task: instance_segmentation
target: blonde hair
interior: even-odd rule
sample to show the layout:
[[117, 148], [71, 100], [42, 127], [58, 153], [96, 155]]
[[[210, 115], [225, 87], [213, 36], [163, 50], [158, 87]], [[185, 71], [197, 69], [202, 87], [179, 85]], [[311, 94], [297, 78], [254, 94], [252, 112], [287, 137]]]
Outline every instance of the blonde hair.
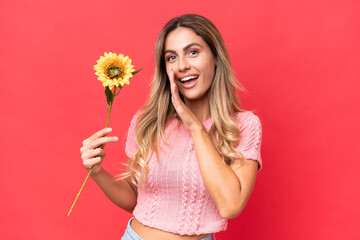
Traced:
[[121, 174], [121, 178], [129, 178], [134, 185], [138, 186], [139, 183], [144, 183], [147, 172], [147, 162], [150, 158], [150, 155], [154, 153], [158, 156], [159, 139], [165, 140], [163, 133], [166, 122], [173, 117], [179, 118], [171, 101], [170, 85], [166, 71], [164, 53], [165, 39], [169, 33], [179, 27], [185, 27], [191, 29], [207, 43], [217, 61], [214, 79], [208, 93], [209, 97], [210, 113], [214, 123], [210, 129], [209, 133], [219, 153], [227, 165], [231, 165], [235, 159], [243, 160], [243, 156], [235, 149], [240, 136], [240, 131], [236, 125], [234, 117], [235, 113], [243, 111], [235, 90], [245, 91], [243, 87], [235, 78], [231, 65], [229, 56], [223, 40], [215, 25], [205, 18], [201, 16], [193, 14], [187, 14], [171, 20], [166, 24], [160, 33], [157, 40], [155, 50], [155, 70], [150, 97], [138, 113], [135, 131], [136, 141], [138, 148], [133, 158], [129, 159], [125, 173]]

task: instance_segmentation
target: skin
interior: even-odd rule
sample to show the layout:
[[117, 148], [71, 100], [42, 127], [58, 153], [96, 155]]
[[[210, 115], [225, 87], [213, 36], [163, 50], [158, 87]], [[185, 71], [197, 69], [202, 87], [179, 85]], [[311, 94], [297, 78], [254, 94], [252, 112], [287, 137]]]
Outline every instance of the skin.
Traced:
[[[172, 102], [184, 125], [191, 133], [202, 178], [209, 193], [216, 205], [222, 217], [228, 219], [237, 217], [243, 210], [250, 196], [255, 184], [258, 167], [257, 161], [247, 160], [241, 162], [237, 161], [229, 167], [222, 160], [202, 123], [210, 117], [210, 111], [208, 97], [208, 92], [213, 80], [216, 61], [209, 47], [200, 36], [196, 35], [191, 29], [180, 27], [169, 33], [165, 41], [165, 49], [166, 69], [171, 85]], [[91, 176], [109, 198], [118, 206], [131, 213], [136, 206], [137, 198], [137, 188], [126, 179], [118, 181], [101, 167], [101, 163], [105, 156], [105, 151], [100, 147], [112, 142], [117, 141], [118, 137], [110, 137], [106, 135], [112, 130], [102, 129], [83, 141], [83, 146], [80, 150], [82, 154], [83, 164], [88, 170], [94, 165]], [[207, 234], [196, 236], [181, 236], [142, 225], [135, 217], [130, 225], [138, 235], [144, 239], [171, 239], [175, 240], [180, 239], [192, 240], [204, 238]], [[188, 74], [198, 76], [198, 81], [194, 87], [190, 89], [184, 88], [179, 79]], [[180, 97], [180, 93], [184, 97], [184, 102]]]
[[[184, 117], [183, 122], [188, 129], [192, 128], [190, 124], [202, 122], [210, 118], [210, 110], [208, 96], [208, 91], [212, 84], [214, 78], [216, 61], [209, 47], [200, 36], [196, 35], [193, 31], [187, 28], [180, 27], [169, 33], [165, 41], [165, 53], [166, 69], [170, 80], [174, 80], [176, 87], [175, 91], [172, 91], [172, 101], [176, 109], [180, 115], [184, 113], [188, 115], [190, 114], [194, 114], [193, 118]], [[199, 76], [195, 87], [188, 89], [182, 86], [180, 79], [188, 75], [194, 75]], [[179, 101], [175, 101], [178, 94], [178, 89], [184, 98], [184, 103], [190, 111], [185, 111], [186, 109], [176, 106], [181, 106]]]

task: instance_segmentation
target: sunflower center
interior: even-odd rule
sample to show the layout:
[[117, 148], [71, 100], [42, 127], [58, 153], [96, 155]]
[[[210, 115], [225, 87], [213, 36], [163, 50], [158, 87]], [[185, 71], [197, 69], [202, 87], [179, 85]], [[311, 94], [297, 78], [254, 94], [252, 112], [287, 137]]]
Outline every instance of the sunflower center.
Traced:
[[105, 74], [111, 79], [121, 77], [123, 77], [124, 73], [124, 69], [122, 65], [117, 63], [111, 63], [105, 67]]

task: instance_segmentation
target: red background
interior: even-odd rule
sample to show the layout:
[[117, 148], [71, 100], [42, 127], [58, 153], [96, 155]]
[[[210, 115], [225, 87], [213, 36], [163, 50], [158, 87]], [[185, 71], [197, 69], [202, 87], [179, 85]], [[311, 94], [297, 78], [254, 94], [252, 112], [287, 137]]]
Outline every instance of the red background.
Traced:
[[102, 193], [93, 181], [89, 180], [70, 217], [67, 213], [86, 175], [81, 163], [79, 150], [82, 140], [95, 131], [104, 127], [107, 115], [104, 89], [94, 74], [93, 66], [104, 51], [123, 53], [131, 57], [136, 68], [144, 67], [143, 71], [131, 80], [131, 85], [125, 87], [115, 101], [110, 123], [120, 141], [107, 147], [107, 157], [104, 165], [111, 173], [119, 173], [119, 162], [125, 162], [124, 146], [127, 130], [132, 116], [148, 96], [154, 66], [153, 53], [156, 38], [162, 27], [170, 18], [185, 13], [196, 13], [204, 15], [214, 22], [223, 36], [230, 52], [236, 75], [248, 90], [248, 94], [238, 94], [245, 108], [258, 113], [263, 125], [262, 155], [264, 164], [247, 207], [239, 217], [229, 221], [228, 231], [215, 234], [218, 239], [360, 239], [359, 176], [359, 149], [360, 83], [360, 2], [353, 0], [326, 0], [286, 1], [274, 0], [214, 1], [174, 0], [162, 1], [65, 1], [30, 0], [26, 1], [0, 1], [0, 30], [1, 116], [0, 123], [1, 158], [0, 239], [120, 239], [131, 215], [113, 205]]

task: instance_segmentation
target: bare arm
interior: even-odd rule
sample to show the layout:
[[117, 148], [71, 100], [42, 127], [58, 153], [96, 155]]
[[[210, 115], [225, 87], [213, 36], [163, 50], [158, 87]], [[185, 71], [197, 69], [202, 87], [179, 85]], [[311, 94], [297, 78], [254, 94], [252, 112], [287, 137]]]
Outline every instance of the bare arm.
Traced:
[[203, 126], [202, 125], [197, 128], [195, 128], [191, 131], [194, 142], [195, 150], [203, 180], [208, 191], [218, 208], [220, 213], [223, 218], [234, 218], [240, 214], [244, 208], [250, 196], [255, 184], [258, 167], [258, 162], [251, 160], [246, 160], [241, 163], [237, 161], [230, 167], [224, 163]]
[[171, 84], [172, 102], [177, 112], [185, 126], [191, 133], [193, 140], [200, 170], [203, 181], [211, 197], [215, 203], [220, 213], [223, 218], [234, 218], [240, 214], [244, 208], [252, 192], [255, 182], [258, 168], [258, 164], [256, 161], [246, 160], [240, 164], [238, 161], [230, 167], [226, 165], [216, 149], [211, 139], [203, 125], [190, 109], [186, 106], [180, 98], [178, 90], [174, 78], [174, 72], [172, 68], [168, 74]]
[[131, 213], [132, 213], [136, 205], [137, 201], [137, 195], [136, 188], [131, 182], [126, 179], [117, 180], [116, 178], [102, 168], [96, 176], [92, 176], [93, 179], [109, 199], [115, 204], [121, 208]]
[[118, 180], [113, 176], [102, 168], [101, 163], [105, 156], [105, 152], [103, 148], [107, 143], [113, 142], [119, 139], [116, 137], [108, 137], [107, 134], [111, 131], [110, 127], [99, 131], [83, 141], [83, 145], [80, 149], [81, 157], [83, 161], [83, 165], [89, 170], [93, 167], [93, 169], [90, 175], [109, 199], [118, 206], [123, 209], [131, 213], [135, 207], [137, 202], [137, 189], [131, 182], [126, 179]]

